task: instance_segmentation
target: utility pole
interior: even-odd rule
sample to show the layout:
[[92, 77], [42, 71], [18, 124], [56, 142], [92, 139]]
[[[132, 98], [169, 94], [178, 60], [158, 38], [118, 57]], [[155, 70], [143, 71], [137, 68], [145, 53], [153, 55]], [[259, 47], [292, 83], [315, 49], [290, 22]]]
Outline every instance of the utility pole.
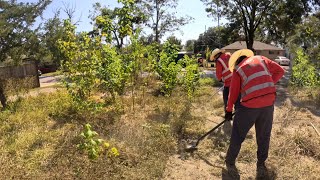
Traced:
[[217, 2], [217, 7], [216, 5], [217, 9], [217, 14], [218, 18], [217, 16], [218, 22], [218, 44], [219, 50], [221, 48], [220, 41], [220, 16], [219, 12], [220, 14], [219, 9], [219, 2]]

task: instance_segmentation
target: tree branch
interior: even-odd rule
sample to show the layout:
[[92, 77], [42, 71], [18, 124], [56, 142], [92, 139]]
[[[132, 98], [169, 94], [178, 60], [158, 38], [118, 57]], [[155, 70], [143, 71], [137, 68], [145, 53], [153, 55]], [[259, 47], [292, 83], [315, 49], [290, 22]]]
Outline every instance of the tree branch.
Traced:
[[271, 2], [269, 2], [265, 7], [265, 8], [261, 13], [259, 18], [254, 25], [253, 29], [256, 30], [259, 25], [260, 24], [263, 17], [265, 13], [266, 13], [270, 6]]

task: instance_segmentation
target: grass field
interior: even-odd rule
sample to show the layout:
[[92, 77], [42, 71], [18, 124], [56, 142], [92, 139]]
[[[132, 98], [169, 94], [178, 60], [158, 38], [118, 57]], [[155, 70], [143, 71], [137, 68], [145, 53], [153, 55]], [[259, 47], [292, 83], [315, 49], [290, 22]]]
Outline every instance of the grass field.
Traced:
[[[63, 88], [52, 93], [47, 93], [19, 98], [14, 102], [10, 102], [7, 110], [0, 113], [0, 177], [4, 179], [163, 179], [170, 179], [167, 175], [169, 159], [174, 156], [181, 153], [184, 140], [197, 137], [212, 127], [212, 122], [220, 122], [224, 113], [221, 95], [211, 95], [219, 88], [213, 86], [214, 82], [209, 79], [202, 79], [194, 98], [190, 103], [185, 94], [178, 87], [172, 97], [164, 97], [158, 94], [158, 85], [155, 81], [152, 87], [146, 90], [138, 89], [134, 92], [135, 100], [134, 108], [131, 93], [122, 96], [117, 105], [103, 106], [101, 110], [93, 112], [75, 110], [72, 100]], [[309, 124], [312, 123], [320, 129], [319, 117], [308, 113], [306, 108], [296, 107], [286, 100], [282, 105], [276, 108], [270, 153], [268, 163], [274, 170], [273, 178], [284, 179], [319, 179], [320, 165], [320, 138]], [[76, 146], [82, 142], [80, 135], [86, 123], [90, 123], [93, 129], [104, 139], [119, 150], [120, 155], [116, 157], [109, 157], [102, 154], [97, 160], [90, 160], [86, 152], [81, 150]], [[243, 179], [250, 179], [254, 172], [246, 167], [254, 167], [256, 150], [254, 130], [252, 130], [244, 144], [238, 159]], [[225, 152], [228, 146], [228, 138], [224, 138], [217, 132], [201, 144], [198, 155], [211, 158], [223, 167], [223, 161], [218, 159], [219, 153]], [[209, 177], [221, 178], [221, 169], [213, 169]], [[177, 165], [177, 173], [183, 177], [183, 170]], [[185, 156], [186, 159], [200, 160], [196, 157]], [[97, 94], [94, 98], [98, 102], [101, 97]], [[201, 166], [209, 166], [203, 162]]]

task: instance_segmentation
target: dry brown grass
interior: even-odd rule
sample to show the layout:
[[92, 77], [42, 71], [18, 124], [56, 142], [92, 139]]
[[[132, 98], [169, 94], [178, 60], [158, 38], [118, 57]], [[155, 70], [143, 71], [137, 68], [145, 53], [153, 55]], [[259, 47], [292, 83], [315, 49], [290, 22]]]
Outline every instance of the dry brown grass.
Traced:
[[300, 88], [290, 87], [289, 90], [290, 94], [292, 95], [291, 98], [293, 101], [298, 103], [302, 106], [307, 107], [320, 107], [320, 87], [308, 87]]
[[4, 85], [4, 88], [6, 96], [22, 96], [28, 93], [30, 89], [30, 88], [34, 87], [33, 83], [36, 81], [33, 79], [37, 77], [26, 77], [24, 78], [13, 78], [7, 79], [1, 83], [5, 84]]
[[310, 125], [310, 123], [318, 125], [319, 121], [318, 117], [313, 115], [307, 108], [301, 104], [298, 107], [297, 104], [292, 104], [290, 100], [288, 100], [283, 103], [281, 107], [277, 108], [275, 114], [273, 132], [271, 139], [269, 158], [269, 164], [276, 170], [277, 178], [282, 179], [320, 179], [319, 175], [320, 169], [319, 165], [320, 141], [319, 137]]
[[[109, 105], [104, 107], [101, 111], [94, 113], [83, 111], [79, 112], [74, 109], [72, 101], [68, 94], [63, 90], [50, 94], [41, 94], [36, 97], [25, 97], [9, 104], [9, 109], [0, 113], [0, 163], [2, 167], [0, 171], [0, 176], [9, 179], [13, 178], [22, 179], [45, 179], [49, 178], [60, 179], [72, 179], [76, 178], [85, 179], [160, 179], [166, 167], [166, 162], [169, 156], [177, 152], [178, 143], [180, 139], [198, 134], [205, 119], [200, 118], [194, 115], [193, 110], [200, 105], [196, 98], [191, 103], [179, 87], [171, 97], [155, 96], [158, 86], [156, 82], [150, 82], [153, 88], [143, 89], [136, 88], [134, 95], [135, 106], [133, 109], [133, 99], [130, 92], [117, 100], [117, 106]], [[79, 135], [85, 123], [90, 123], [93, 129], [102, 137], [118, 148], [121, 155], [117, 158], [101, 157], [97, 160], [89, 160], [84, 152], [80, 151], [76, 146], [80, 141]], [[102, 100], [95, 96], [91, 99]]]
[[[179, 87], [175, 90], [173, 96], [169, 98], [156, 94], [158, 87], [157, 81], [150, 81], [151, 88], [142, 89], [136, 88], [134, 92], [135, 107], [133, 109], [133, 99], [130, 92], [119, 98], [116, 105], [105, 106], [102, 110], [95, 113], [85, 111], [81, 112], [74, 110], [71, 99], [64, 90], [49, 94], [41, 94], [36, 97], [26, 97], [15, 102], [9, 103], [9, 109], [0, 113], [0, 177], [6, 179], [144, 179], [161, 179], [166, 168], [169, 157], [178, 153], [183, 140], [195, 139], [210, 129], [222, 120], [223, 112], [222, 95], [213, 95], [216, 89], [211, 83], [203, 83], [192, 101], [189, 101]], [[290, 102], [285, 102], [276, 109], [268, 163], [275, 169], [275, 177], [282, 179], [319, 179], [320, 147], [319, 137], [307, 123], [311, 122], [319, 128], [319, 121], [308, 114], [305, 108], [294, 107]], [[107, 140], [119, 149], [120, 156], [116, 158], [101, 157], [93, 161], [88, 159], [85, 153], [75, 147], [80, 141], [79, 135], [85, 123], [91, 123], [93, 130], [98, 132], [100, 137]], [[199, 145], [198, 157], [193, 158], [218, 157], [220, 152], [226, 152], [228, 145], [229, 136], [225, 134], [222, 128], [210, 136]], [[256, 147], [255, 138], [248, 137], [244, 143], [238, 158], [240, 164], [246, 167], [255, 167], [256, 155]], [[252, 178], [252, 171], [241, 175], [245, 178]], [[220, 168], [215, 168], [214, 174], [219, 175], [221, 172]], [[92, 98], [102, 102], [98, 95]], [[223, 167], [223, 163], [221, 159], [218, 163]], [[250, 131], [250, 136], [254, 135], [254, 131]]]

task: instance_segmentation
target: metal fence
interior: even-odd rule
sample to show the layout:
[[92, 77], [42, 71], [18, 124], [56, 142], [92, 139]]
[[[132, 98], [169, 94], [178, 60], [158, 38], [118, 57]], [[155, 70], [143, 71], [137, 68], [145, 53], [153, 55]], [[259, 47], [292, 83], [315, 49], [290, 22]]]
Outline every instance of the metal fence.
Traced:
[[24, 62], [22, 65], [16, 66], [0, 66], [0, 79], [3, 80], [14, 79], [18, 79], [20, 80], [26, 78], [31, 79], [29, 86], [28, 84], [29, 88], [31, 88], [40, 87], [40, 83], [39, 81], [37, 64], [33, 61], [26, 61], [28, 62]]

